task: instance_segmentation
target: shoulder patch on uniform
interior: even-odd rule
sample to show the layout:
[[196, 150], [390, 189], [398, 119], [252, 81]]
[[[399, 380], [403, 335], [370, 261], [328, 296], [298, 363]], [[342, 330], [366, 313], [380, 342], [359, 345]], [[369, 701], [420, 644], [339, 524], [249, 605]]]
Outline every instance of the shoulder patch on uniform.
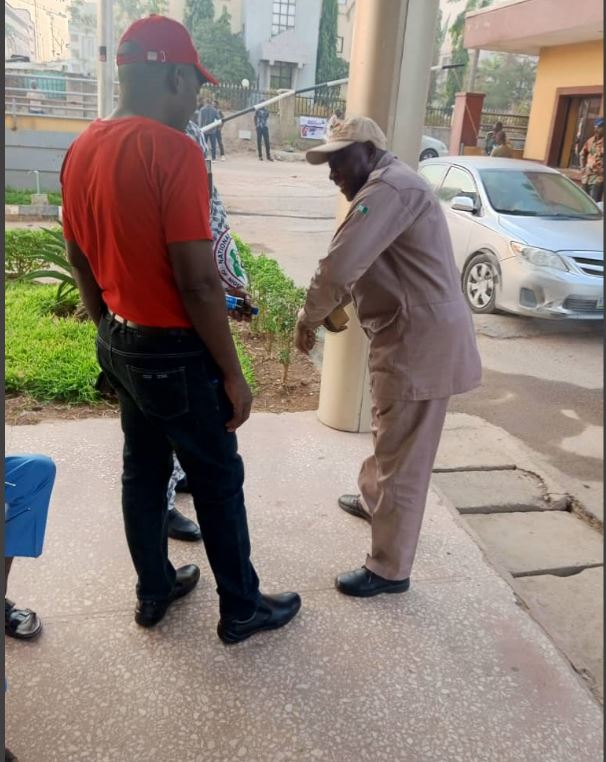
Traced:
[[356, 207], [354, 211], [358, 212], [363, 215], [367, 215], [369, 211], [368, 207], [362, 203], [361, 203], [356, 206]]

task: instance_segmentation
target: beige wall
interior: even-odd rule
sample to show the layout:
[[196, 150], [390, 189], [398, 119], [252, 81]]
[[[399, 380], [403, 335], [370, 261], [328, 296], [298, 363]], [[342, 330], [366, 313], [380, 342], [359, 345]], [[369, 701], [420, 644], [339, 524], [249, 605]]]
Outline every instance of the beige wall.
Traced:
[[345, 60], [349, 62], [351, 55], [351, 49], [355, 12], [356, 0], [348, 0], [347, 4], [339, 4], [338, 9], [339, 13], [338, 18], [338, 36], [343, 37], [343, 50], [339, 55]]
[[547, 157], [548, 143], [553, 114], [556, 106], [556, 89], [563, 88], [581, 87], [603, 85], [603, 41], [596, 41], [584, 43], [541, 49], [524, 153], [526, 158], [545, 161]]

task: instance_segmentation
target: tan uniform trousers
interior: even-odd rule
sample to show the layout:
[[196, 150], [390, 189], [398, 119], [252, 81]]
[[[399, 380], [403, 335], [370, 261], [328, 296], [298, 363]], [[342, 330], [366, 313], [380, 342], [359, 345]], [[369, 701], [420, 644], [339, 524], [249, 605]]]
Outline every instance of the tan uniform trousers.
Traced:
[[445, 419], [449, 398], [420, 401], [373, 399], [372, 428], [374, 443], [374, 454], [363, 463], [358, 482], [363, 503], [372, 516], [372, 550], [365, 564], [369, 570], [386, 579], [401, 580], [410, 576], [423, 518], [432, 470]]

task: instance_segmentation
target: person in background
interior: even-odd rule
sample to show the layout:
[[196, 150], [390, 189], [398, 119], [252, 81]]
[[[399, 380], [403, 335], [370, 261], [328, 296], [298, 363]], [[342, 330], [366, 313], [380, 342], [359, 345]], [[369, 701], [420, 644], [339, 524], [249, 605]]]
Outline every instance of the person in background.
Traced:
[[[198, 112], [198, 126], [202, 128], [211, 124], [219, 119], [219, 113], [213, 104], [213, 100], [209, 98], [205, 100], [205, 104]], [[217, 130], [216, 128], [205, 133], [206, 136], [210, 144], [212, 160], [216, 160], [217, 138]]]
[[[38, 636], [42, 630], [42, 622], [36, 613], [28, 609], [18, 609], [14, 603], [6, 598], [9, 574], [15, 557], [39, 557], [43, 549], [49, 506], [56, 473], [56, 466], [48, 456], [37, 455], [10, 455], [5, 457], [5, 634], [15, 639], [28, 640]], [[17, 758], [9, 749], [5, 748], [5, 761], [17, 762]]]
[[28, 109], [30, 114], [44, 114], [44, 110], [42, 106], [42, 101], [40, 91], [39, 93], [37, 82], [33, 79], [30, 83], [30, 89], [27, 93], [26, 96], [28, 103]]
[[374, 453], [362, 463], [358, 483], [361, 494], [340, 496], [339, 508], [371, 523], [372, 545], [363, 567], [338, 575], [335, 586], [342, 594], [358, 597], [407, 592], [423, 518], [434, 459], [439, 445], [450, 396], [473, 389], [480, 384], [481, 367], [471, 314], [463, 295], [448, 228], [439, 200], [419, 175], [386, 150], [386, 137], [372, 118], [348, 118], [325, 144], [307, 151], [306, 158], [312, 164], [329, 163], [330, 177], [351, 204], [312, 280], [296, 325], [295, 342], [298, 349], [307, 354], [315, 347], [315, 332], [320, 326], [335, 331], [334, 311], [353, 302], [360, 323], [370, 342], [369, 359]]
[[501, 121], [497, 121], [491, 131], [489, 131], [486, 137], [485, 150], [486, 155], [490, 156], [494, 147], [496, 143], [496, 134], [503, 130], [503, 124]]
[[494, 134], [495, 144], [490, 155], [492, 157], [509, 158], [513, 158], [513, 150], [511, 145], [507, 141], [507, 136], [503, 129]]
[[604, 119], [601, 117], [594, 121], [594, 135], [587, 140], [581, 151], [582, 181], [582, 187], [591, 197], [594, 201], [599, 202], [603, 200], [604, 182], [604, 169], [603, 165], [604, 157]]
[[253, 398], [244, 376], [229, 327], [224, 292], [213, 256], [208, 180], [203, 156], [185, 132], [203, 82], [217, 83], [201, 64], [188, 31], [181, 23], [158, 14], [134, 22], [123, 35], [116, 52], [120, 91], [118, 106], [108, 119], [94, 121], [68, 149], [61, 172], [64, 234], [69, 259], [84, 305], [98, 329], [97, 346], [99, 363], [118, 394], [124, 439], [122, 497], [126, 538], [137, 575], [135, 621], [141, 627], [152, 627], [162, 620], [173, 602], [193, 592], [201, 573], [194, 563], [175, 569], [168, 556], [167, 527], [167, 490], [175, 451], [186, 473], [219, 597], [218, 637], [226, 644], [234, 644], [262, 631], [283, 627], [297, 615], [302, 603], [298, 593], [262, 594], [252, 560], [243, 488], [244, 470], [235, 432], [249, 417]]
[[338, 127], [343, 121], [343, 117], [344, 115], [342, 109], [336, 109], [334, 113], [330, 118], [327, 124], [326, 133], [326, 139], [330, 138], [331, 135], [334, 129]]
[[[224, 146], [222, 138], [222, 128], [218, 127], [216, 130], [216, 141], [220, 151], [221, 161], [225, 161], [225, 153]], [[213, 104], [218, 114], [218, 117], [223, 121], [224, 115], [220, 108], [219, 101], [215, 100]]]
[[263, 160], [262, 149], [262, 143], [264, 143], [266, 155], [268, 161], [273, 161], [270, 151], [269, 120], [270, 113], [266, 107], [262, 107], [255, 111], [254, 120], [257, 136], [257, 147], [259, 160]]

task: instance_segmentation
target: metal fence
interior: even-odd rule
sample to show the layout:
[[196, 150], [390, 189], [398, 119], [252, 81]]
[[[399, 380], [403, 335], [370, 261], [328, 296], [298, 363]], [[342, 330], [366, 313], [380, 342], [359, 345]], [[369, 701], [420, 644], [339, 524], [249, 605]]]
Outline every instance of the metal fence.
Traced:
[[13, 71], [6, 70], [5, 75], [5, 115], [29, 114], [45, 117], [56, 116], [88, 120], [94, 119], [97, 115], [97, 82], [93, 79], [71, 76], [67, 74]]
[[452, 123], [453, 107], [444, 107], [428, 105], [426, 109], [425, 118], [425, 126], [450, 128]]

